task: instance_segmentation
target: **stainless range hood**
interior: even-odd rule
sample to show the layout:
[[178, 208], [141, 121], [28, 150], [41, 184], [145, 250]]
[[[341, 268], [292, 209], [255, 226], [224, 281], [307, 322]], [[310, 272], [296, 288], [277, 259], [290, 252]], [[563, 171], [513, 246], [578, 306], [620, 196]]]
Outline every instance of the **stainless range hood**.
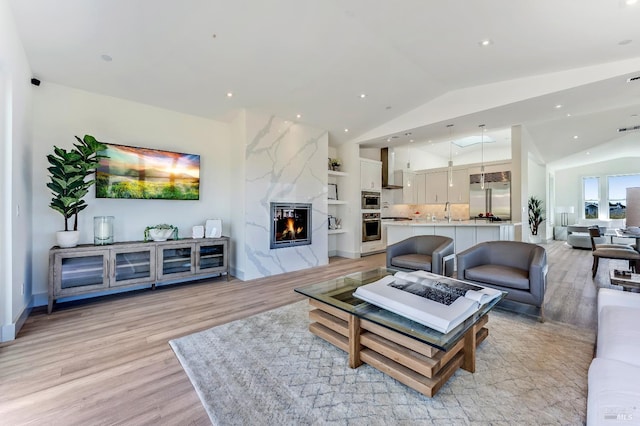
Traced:
[[394, 166], [393, 161], [389, 162], [389, 148], [381, 148], [382, 174], [382, 189], [402, 189], [404, 186], [395, 184], [394, 179]]

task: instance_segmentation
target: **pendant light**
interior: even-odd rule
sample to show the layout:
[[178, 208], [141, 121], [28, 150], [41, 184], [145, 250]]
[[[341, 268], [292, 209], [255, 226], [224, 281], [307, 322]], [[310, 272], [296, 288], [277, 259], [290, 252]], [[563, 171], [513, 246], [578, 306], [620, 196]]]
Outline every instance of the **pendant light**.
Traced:
[[449, 187], [453, 187], [453, 169], [452, 152], [452, 148], [453, 142], [452, 138], [453, 124], [450, 124], [446, 126], [449, 128], [450, 132], [450, 152], [448, 164], [448, 185]]
[[481, 132], [481, 174], [480, 179], [481, 189], [485, 190], [485, 177], [484, 156], [484, 130], [485, 124], [478, 125], [480, 126]]

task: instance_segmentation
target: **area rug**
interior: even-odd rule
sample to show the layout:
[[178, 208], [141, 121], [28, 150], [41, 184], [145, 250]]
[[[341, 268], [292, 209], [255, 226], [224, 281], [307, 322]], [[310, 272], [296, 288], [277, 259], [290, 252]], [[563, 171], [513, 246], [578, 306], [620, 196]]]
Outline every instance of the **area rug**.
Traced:
[[488, 337], [478, 348], [475, 374], [459, 369], [433, 398], [428, 398], [367, 365], [354, 369], [348, 367], [346, 353], [310, 333], [308, 329], [308, 303], [303, 301], [174, 340], [170, 343], [198, 394], [214, 425], [435, 425], [585, 424], [586, 419], [587, 373], [594, 349], [594, 332], [548, 321], [544, 323], [508, 312], [493, 310], [490, 316]]

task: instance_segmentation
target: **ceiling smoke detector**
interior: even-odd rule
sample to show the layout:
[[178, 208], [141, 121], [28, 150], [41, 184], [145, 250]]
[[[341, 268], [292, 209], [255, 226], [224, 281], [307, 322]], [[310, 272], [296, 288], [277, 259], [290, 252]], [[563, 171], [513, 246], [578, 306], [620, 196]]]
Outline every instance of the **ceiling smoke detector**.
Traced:
[[626, 132], [631, 131], [640, 130], [640, 125], [635, 125], [637, 126], [622, 128], [618, 128], [617, 131], [620, 132]]

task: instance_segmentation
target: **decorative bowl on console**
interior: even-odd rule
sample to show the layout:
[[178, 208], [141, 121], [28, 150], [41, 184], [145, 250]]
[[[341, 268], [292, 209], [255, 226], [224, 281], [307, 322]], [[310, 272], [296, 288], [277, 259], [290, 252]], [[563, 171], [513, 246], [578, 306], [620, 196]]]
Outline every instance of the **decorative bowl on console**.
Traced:
[[165, 241], [171, 238], [177, 239], [178, 233], [178, 228], [172, 225], [166, 224], [161, 224], [153, 226], [146, 226], [144, 233], [144, 241], [150, 241], [148, 240], [159, 241]]

